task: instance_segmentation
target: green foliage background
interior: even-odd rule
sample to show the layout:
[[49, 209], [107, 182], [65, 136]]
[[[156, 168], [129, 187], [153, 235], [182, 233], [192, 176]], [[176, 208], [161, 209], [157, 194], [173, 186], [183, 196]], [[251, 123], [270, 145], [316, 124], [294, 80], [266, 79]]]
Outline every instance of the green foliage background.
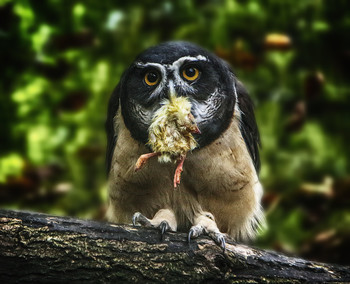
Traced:
[[[349, 174], [350, 84], [350, 2], [345, 0], [336, 2], [316, 0], [293, 1], [264, 0], [148, 1], [67, 1], [1, 0], [0, 5], [0, 48], [1, 52], [0, 85], [0, 205], [7, 208], [28, 209], [56, 214], [101, 219], [104, 213], [107, 188], [104, 166], [105, 142], [104, 124], [108, 99], [122, 72], [143, 49], [167, 40], [188, 40], [207, 48], [231, 63], [238, 76], [248, 89], [256, 105], [256, 114], [262, 138], [262, 168], [260, 176], [265, 189], [264, 205], [270, 228], [260, 234], [257, 245], [328, 262], [350, 263], [346, 253], [350, 245], [350, 178]], [[282, 43], [268, 38], [277, 32]]]

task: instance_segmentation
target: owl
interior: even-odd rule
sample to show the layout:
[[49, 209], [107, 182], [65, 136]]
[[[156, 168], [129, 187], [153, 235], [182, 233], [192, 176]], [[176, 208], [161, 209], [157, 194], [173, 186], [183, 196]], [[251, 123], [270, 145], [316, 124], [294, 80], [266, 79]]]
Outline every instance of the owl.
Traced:
[[[258, 175], [260, 164], [259, 152], [260, 140], [251, 100], [247, 92], [227, 63], [208, 51], [194, 44], [186, 42], [166, 42], [148, 49], [141, 53], [124, 73], [110, 97], [106, 124], [107, 140], [107, 151], [106, 160], [109, 183], [108, 208], [107, 217], [109, 221], [117, 223], [133, 223], [148, 227], [158, 228], [163, 235], [167, 231], [177, 231], [188, 232], [188, 240], [204, 234], [225, 248], [225, 233], [238, 241], [245, 241], [254, 238], [259, 227], [264, 225], [264, 214], [261, 206], [262, 188]], [[158, 155], [158, 159], [150, 158]]]

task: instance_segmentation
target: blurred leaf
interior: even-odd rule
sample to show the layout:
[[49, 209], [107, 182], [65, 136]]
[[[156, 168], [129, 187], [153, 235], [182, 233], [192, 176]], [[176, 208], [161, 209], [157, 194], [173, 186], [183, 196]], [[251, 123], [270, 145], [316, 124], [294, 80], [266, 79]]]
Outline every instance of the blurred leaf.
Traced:
[[24, 162], [21, 156], [15, 153], [13, 153], [0, 159], [0, 183], [2, 183], [6, 182], [7, 177], [10, 176], [18, 176], [21, 172], [22, 171], [24, 166]]

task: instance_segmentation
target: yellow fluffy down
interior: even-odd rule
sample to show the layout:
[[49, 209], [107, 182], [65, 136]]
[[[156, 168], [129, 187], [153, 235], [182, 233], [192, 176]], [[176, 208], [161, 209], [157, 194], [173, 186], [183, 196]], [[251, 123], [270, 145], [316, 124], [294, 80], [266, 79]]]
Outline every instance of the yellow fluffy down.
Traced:
[[163, 101], [163, 105], [157, 110], [152, 120], [152, 122], [149, 128], [149, 139], [148, 144], [151, 148], [153, 152], [160, 153], [158, 160], [160, 162], [176, 162], [180, 157], [184, 157], [188, 151], [192, 150], [197, 147], [197, 143], [191, 133], [192, 127], [197, 127], [191, 114], [190, 115], [191, 107], [191, 102], [185, 97], [179, 97], [171, 96], [169, 100]]

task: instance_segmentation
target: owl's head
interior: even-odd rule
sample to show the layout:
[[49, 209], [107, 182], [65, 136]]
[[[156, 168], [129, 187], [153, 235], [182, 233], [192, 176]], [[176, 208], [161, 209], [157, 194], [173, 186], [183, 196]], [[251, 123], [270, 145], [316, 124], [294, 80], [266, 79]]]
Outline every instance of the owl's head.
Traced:
[[228, 126], [232, 117], [236, 100], [235, 93], [235, 77], [227, 64], [216, 56], [194, 44], [183, 42], [167, 42], [148, 49], [139, 55], [123, 75], [117, 89], [120, 100], [122, 114], [126, 126], [130, 131], [134, 139], [146, 144], [148, 137], [148, 129], [155, 113], [161, 106], [162, 100], [169, 99], [171, 95], [188, 98], [192, 107], [191, 112], [202, 134], [194, 136], [201, 148], [216, 139]]

